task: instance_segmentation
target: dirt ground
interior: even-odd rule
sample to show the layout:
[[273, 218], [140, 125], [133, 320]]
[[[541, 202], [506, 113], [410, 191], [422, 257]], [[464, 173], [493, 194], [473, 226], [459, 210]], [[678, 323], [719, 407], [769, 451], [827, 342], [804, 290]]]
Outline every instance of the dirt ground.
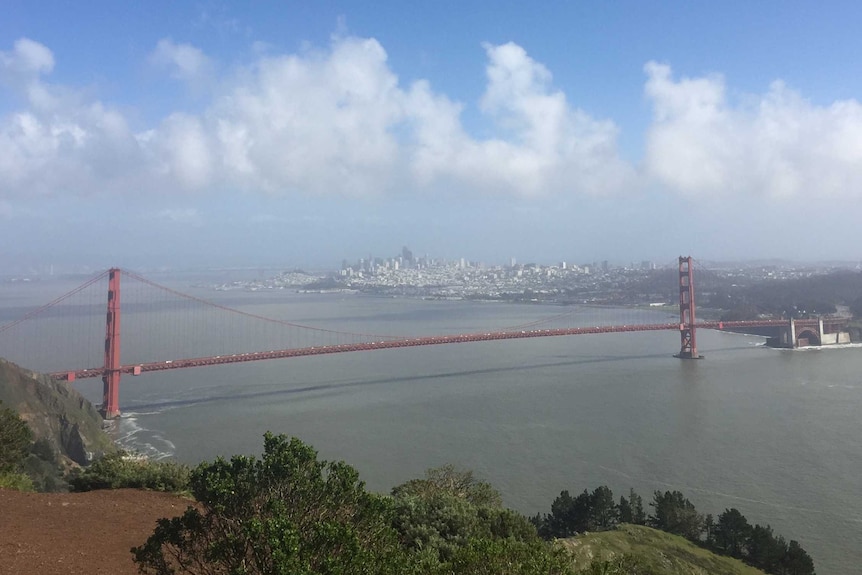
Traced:
[[125, 489], [61, 494], [24, 493], [0, 489], [0, 575], [133, 575], [138, 573], [130, 552], [131, 547], [143, 544], [155, 527], [157, 518], [178, 516], [189, 506], [189, 501], [170, 494]]

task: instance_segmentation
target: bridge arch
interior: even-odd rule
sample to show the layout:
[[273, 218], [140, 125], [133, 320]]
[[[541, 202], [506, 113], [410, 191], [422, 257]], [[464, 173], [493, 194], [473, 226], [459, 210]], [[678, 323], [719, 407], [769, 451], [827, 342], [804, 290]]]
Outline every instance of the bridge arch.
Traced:
[[821, 337], [817, 330], [809, 328], [805, 328], [797, 334], [797, 347], [812, 346], [821, 346]]

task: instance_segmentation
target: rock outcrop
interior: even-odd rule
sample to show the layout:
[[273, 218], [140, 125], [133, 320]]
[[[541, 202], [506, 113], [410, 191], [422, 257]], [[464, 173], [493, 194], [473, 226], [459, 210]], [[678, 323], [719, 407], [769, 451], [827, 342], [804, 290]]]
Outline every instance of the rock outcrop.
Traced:
[[0, 358], [0, 399], [4, 406], [15, 410], [28, 423], [36, 439], [43, 438], [61, 455], [79, 465], [84, 465], [106, 453], [113, 452], [116, 448], [102, 428], [103, 420], [94, 406], [67, 383], [54, 381], [47, 376], [27, 370]]

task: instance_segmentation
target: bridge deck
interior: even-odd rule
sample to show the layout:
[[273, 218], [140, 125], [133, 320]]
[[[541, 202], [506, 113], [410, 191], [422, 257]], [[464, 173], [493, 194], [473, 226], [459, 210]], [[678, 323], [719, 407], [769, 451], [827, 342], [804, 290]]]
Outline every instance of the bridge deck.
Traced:
[[[119, 368], [121, 373], [135, 375], [150, 372], [276, 359], [329, 354], [422, 346], [531, 338], [594, 334], [657, 331], [679, 331], [680, 323], [583, 327], [575, 328], [514, 331], [432, 336], [350, 344], [330, 345], [195, 358], [176, 359], [158, 362], [124, 365]], [[698, 322], [697, 327], [703, 329], [739, 329], [751, 327], [770, 327], [786, 325], [786, 320], [724, 321]], [[86, 378], [101, 377], [105, 371], [103, 367], [51, 373], [53, 379], [70, 381]]]

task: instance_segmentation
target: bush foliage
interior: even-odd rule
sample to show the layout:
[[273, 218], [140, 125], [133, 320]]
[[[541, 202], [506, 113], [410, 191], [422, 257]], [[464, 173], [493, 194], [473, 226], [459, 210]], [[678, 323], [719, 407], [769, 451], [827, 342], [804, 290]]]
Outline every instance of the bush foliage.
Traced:
[[33, 483], [24, 471], [24, 463], [30, 450], [32, 439], [32, 431], [14, 410], [3, 408], [0, 401], [0, 488], [24, 491], [31, 491], [35, 489]]
[[0, 489], [7, 489], [19, 491], [35, 491], [34, 486], [32, 481], [26, 474], [13, 472], [8, 472], [4, 473], [0, 473]]
[[475, 480], [470, 472], [460, 472], [450, 467], [430, 471], [425, 479], [412, 481], [396, 488], [394, 497], [384, 497], [367, 492], [356, 471], [346, 463], [319, 461], [315, 450], [297, 439], [266, 434], [262, 458], [239, 456], [202, 464], [192, 471], [189, 486], [199, 505], [189, 507], [181, 517], [162, 520], [145, 544], [131, 550], [142, 573], [165, 575], [174, 573], [297, 574], [398, 574], [463, 575], [478, 573], [517, 573], [525, 575], [572, 575], [565, 553], [540, 539], [525, 518], [501, 507], [499, 494], [488, 485]]
[[15, 411], [3, 407], [0, 401], [0, 474], [13, 473], [19, 470], [22, 463], [28, 453], [33, 439], [31, 430]]
[[188, 490], [189, 478], [189, 467], [175, 462], [161, 462], [132, 457], [122, 452], [107, 455], [70, 478], [69, 483], [73, 491], [88, 491], [102, 489], [135, 488], [171, 492], [183, 492]]
[[[463, 562], [465, 550], [481, 541], [488, 542], [502, 540], [531, 544], [539, 541], [536, 531], [526, 518], [511, 510], [503, 508], [501, 496], [490, 484], [476, 480], [471, 471], [460, 471], [450, 465], [427, 471], [425, 479], [415, 479], [393, 488], [393, 525], [403, 546], [408, 550], [427, 553], [439, 562]], [[505, 549], [515, 553], [515, 546]]]
[[298, 440], [266, 434], [262, 459], [236, 455], [229, 461], [219, 458], [215, 462], [201, 464], [191, 473], [190, 488], [199, 506], [189, 507], [181, 517], [161, 520], [152, 536], [140, 547], [133, 549], [134, 559], [143, 573], [168, 574], [179, 572], [194, 574], [223, 573], [253, 574], [370, 573], [396, 573], [405, 559], [389, 524], [389, 509], [383, 498], [366, 492], [355, 470], [345, 464], [318, 461], [316, 451]]
[[[367, 492], [356, 470], [344, 463], [320, 461], [315, 450], [297, 439], [266, 433], [262, 458], [240, 456], [203, 463], [191, 471], [186, 484], [197, 502], [177, 518], [160, 520], [156, 529], [144, 544], [131, 550], [141, 572], [152, 575], [193, 574], [277, 575], [348, 574], [461, 575], [575, 575], [574, 562], [565, 547], [544, 539], [567, 536], [584, 529], [613, 530], [621, 520], [643, 523], [682, 535], [706, 547], [736, 556], [771, 573], [813, 575], [813, 563], [797, 542], [774, 536], [769, 527], [750, 526], [737, 510], [727, 510], [715, 520], [698, 514], [693, 504], [679, 492], [655, 492], [651, 504], [655, 514], [646, 516], [641, 498], [632, 491], [617, 504], [606, 485], [573, 497], [564, 491], [552, 504], [550, 514], [529, 519], [502, 506], [500, 494], [489, 484], [476, 479], [471, 472], [448, 466], [428, 471], [425, 478], [412, 480], [394, 488], [390, 498]], [[624, 554], [615, 557], [594, 558], [580, 575], [648, 575], [656, 571], [636, 557]], [[109, 457], [90, 473], [89, 481], [104, 486], [141, 480], [140, 462]]]

